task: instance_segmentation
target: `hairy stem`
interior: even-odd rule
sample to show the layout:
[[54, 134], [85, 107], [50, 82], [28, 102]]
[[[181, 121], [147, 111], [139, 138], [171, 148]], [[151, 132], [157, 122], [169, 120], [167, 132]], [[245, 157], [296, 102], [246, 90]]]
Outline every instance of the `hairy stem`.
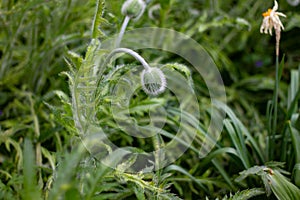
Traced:
[[105, 61], [104, 62], [103, 66], [106, 66], [113, 56], [117, 54], [118, 53], [124, 53], [128, 54], [132, 56], [141, 63], [146, 70], [150, 70], [150, 66], [149, 65], [145, 60], [144, 58], [139, 55], [139, 54], [132, 50], [127, 48], [118, 48], [114, 49], [110, 54], [109, 53]]
[[115, 44], [115, 48], [121, 47], [120, 46], [120, 44], [123, 37], [128, 24], [130, 20], [130, 17], [128, 16], [126, 16], [124, 20], [119, 34]]

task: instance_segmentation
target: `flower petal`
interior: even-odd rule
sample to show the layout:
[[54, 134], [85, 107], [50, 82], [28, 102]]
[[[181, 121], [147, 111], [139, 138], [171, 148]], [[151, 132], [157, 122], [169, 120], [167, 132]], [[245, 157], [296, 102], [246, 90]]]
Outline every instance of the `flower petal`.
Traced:
[[272, 10], [275, 11], [278, 9], [278, 4], [276, 0], [274, 0], [274, 6]]
[[283, 16], [281, 17], [286, 17], [286, 15], [280, 12], [276, 12], [276, 15]]

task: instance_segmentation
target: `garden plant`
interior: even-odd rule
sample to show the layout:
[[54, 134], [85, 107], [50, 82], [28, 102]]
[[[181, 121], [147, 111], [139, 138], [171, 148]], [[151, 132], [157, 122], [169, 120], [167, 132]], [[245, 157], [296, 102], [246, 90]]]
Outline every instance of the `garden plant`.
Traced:
[[90, 200], [103, 199], [229, 199], [233, 200], [260, 199], [300, 200], [300, 48], [300, 21], [300, 0], [228, 0], [224, 1], [212, 0], [57, 0], [48, 1], [36, 0], [20, 1], [1, 0], [0, 8], [0, 199], [8, 200], [23, 199], [27, 200], [50, 199]]

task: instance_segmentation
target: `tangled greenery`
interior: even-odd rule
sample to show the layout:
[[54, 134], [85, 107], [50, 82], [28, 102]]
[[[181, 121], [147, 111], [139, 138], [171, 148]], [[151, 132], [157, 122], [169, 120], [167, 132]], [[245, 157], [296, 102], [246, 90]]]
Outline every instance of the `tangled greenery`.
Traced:
[[[280, 50], [276, 71], [275, 37], [259, 34], [263, 11], [273, 6], [273, 1], [235, 0], [127, 0], [125, 4], [133, 3], [128, 10], [122, 6], [125, 1], [115, 0], [65, 0], [40, 1], [2, 0], [0, 4], [0, 172], [0, 199], [8, 200], [17, 199], [160, 199], [296, 199], [300, 199], [300, 67], [299, 31], [300, 17], [298, 1], [279, 1], [279, 10], [286, 14], [287, 18], [281, 19], [286, 29], [281, 33]], [[224, 83], [227, 100], [219, 98], [215, 105], [218, 111], [226, 115], [221, 136], [212, 150], [207, 155], [201, 156], [202, 141], [209, 133], [208, 126], [212, 117], [210, 93], [203, 79], [190, 64], [176, 54], [152, 50], [139, 50], [136, 54], [150, 62], [160, 64], [161, 68], [146, 68], [141, 81], [133, 78], [140, 72], [137, 66], [141, 61], [130, 51], [114, 60], [109, 60], [111, 52], [101, 49], [102, 41], [114, 35], [119, 39], [112, 48], [124, 53], [124, 48], [119, 48], [123, 35], [122, 30], [132, 30], [144, 27], [155, 27], [171, 29], [184, 34], [203, 46], [221, 72], [222, 80], [212, 80], [217, 83]], [[174, 94], [166, 88], [169, 81], [178, 82], [164, 74], [167, 70], [177, 72], [182, 75], [196, 96], [201, 113], [198, 120], [185, 113], [181, 116], [186, 122], [185, 127], [188, 136], [189, 130], [197, 133], [192, 143], [181, 157], [172, 163], [156, 170], [147, 165], [137, 173], [130, 172], [138, 157], [123, 155], [101, 142], [89, 139], [90, 134], [96, 132], [105, 133], [107, 138], [118, 146], [127, 148], [130, 152], [141, 154], [159, 149], [176, 137], [179, 124], [179, 103]], [[159, 115], [151, 118], [149, 108], [162, 109], [167, 112], [165, 131], [150, 138], [136, 138], [127, 134], [115, 120], [113, 107], [114, 105], [130, 107], [129, 115], [120, 112], [117, 116], [124, 123], [128, 123], [128, 117], [137, 124], [160, 123]], [[134, 83], [142, 84], [129, 101], [123, 98], [129, 91], [127, 86]], [[100, 160], [112, 151], [117, 158], [109, 161], [114, 168], [107, 167]], [[164, 166], [164, 155], [155, 154], [155, 166]], [[124, 86], [118, 96], [111, 95], [114, 88], [120, 81]], [[91, 147], [96, 144], [100, 147], [94, 151]], [[130, 79], [121, 78], [126, 73]], [[146, 134], [156, 130], [147, 129]], [[170, 41], [164, 40], [162, 46]], [[183, 101], [188, 104], [189, 99]]]

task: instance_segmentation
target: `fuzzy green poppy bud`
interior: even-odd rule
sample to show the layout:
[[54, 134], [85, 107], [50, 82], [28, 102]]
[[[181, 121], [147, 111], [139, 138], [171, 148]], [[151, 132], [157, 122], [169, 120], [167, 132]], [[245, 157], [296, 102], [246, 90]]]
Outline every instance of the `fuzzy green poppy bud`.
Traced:
[[121, 10], [122, 14], [129, 17], [134, 20], [138, 20], [141, 16], [145, 10], [146, 7], [146, 3], [142, 0], [127, 0], [123, 5]]
[[154, 96], [162, 93], [165, 91], [167, 83], [166, 84], [166, 79], [164, 74], [160, 69], [155, 67], [150, 67], [152, 68], [145, 69], [142, 71], [141, 76], [141, 81], [143, 90], [149, 95], [154, 95]]

